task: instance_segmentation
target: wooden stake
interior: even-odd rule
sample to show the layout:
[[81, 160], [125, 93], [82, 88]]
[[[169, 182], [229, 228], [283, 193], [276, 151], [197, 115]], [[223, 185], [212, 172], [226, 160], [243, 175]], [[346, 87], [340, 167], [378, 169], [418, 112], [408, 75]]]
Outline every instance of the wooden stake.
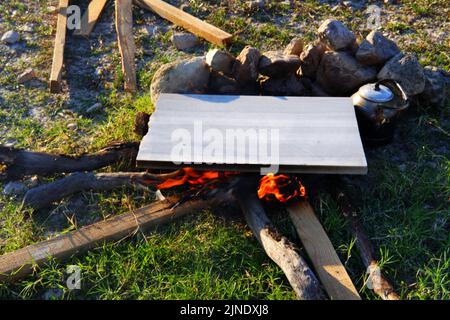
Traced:
[[322, 283], [330, 298], [334, 300], [361, 300], [359, 295], [349, 276], [341, 262], [320, 222], [317, 218], [310, 204], [306, 201], [288, 206], [287, 209], [296, 228], [298, 234], [307, 252]]
[[195, 210], [200, 210], [207, 206], [207, 202], [203, 201], [189, 201], [171, 210], [173, 204], [166, 200], [157, 202], [137, 210], [107, 219], [46, 241], [34, 244], [10, 253], [0, 256], [0, 281], [5, 282], [12, 282], [24, 277], [32, 272], [35, 266], [42, 266], [50, 258], [63, 259], [97, 246], [107, 241], [118, 240], [133, 235], [138, 231], [159, 224], [167, 223], [186, 214]]
[[221, 46], [225, 46], [231, 42], [233, 36], [230, 34], [181, 10], [161, 0], [137, 0], [136, 4], [146, 9], [149, 9], [164, 18], [209, 41], [214, 44]]
[[136, 82], [135, 55], [136, 49], [132, 29], [133, 23], [132, 4], [132, 0], [116, 0], [115, 13], [118, 42], [119, 49], [122, 61], [122, 69], [125, 81], [124, 88], [126, 91], [135, 92], [137, 87]]
[[100, 16], [108, 0], [93, 0], [89, 3], [88, 7], [81, 20], [81, 28], [75, 31], [73, 35], [88, 37], [92, 31]]
[[66, 36], [67, 18], [67, 8], [69, 4], [69, 0], [60, 0], [59, 5], [57, 23], [56, 33], [54, 46], [54, 50], [51, 73], [50, 76], [50, 91], [53, 93], [57, 93], [61, 92], [62, 88], [61, 81], [63, 65], [64, 57], [64, 48]]

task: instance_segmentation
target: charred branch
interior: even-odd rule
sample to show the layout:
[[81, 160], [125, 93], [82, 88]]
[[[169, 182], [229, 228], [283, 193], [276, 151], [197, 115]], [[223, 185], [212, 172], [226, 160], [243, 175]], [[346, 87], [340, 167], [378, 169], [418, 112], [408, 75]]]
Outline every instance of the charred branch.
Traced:
[[116, 189], [122, 187], [129, 187], [137, 185], [144, 185], [147, 187], [155, 186], [174, 174], [155, 175], [143, 172], [143, 173], [138, 172], [100, 173], [95, 174], [91, 172], [86, 173], [75, 173], [53, 182], [30, 189], [25, 195], [24, 200], [24, 204], [29, 207], [35, 209], [40, 209], [51, 205], [51, 204], [61, 200], [66, 197], [79, 192], [88, 191], [102, 192]]
[[318, 280], [303, 258], [299, 254], [294, 244], [278, 232], [267, 216], [255, 192], [256, 188], [250, 188], [241, 184], [240, 187], [235, 190], [234, 194], [245, 216], [247, 222], [249, 226], [269, 257], [282, 269], [299, 299], [304, 300], [318, 300], [324, 297]]
[[96, 153], [78, 156], [74, 157], [70, 156], [44, 153], [4, 147], [0, 146], [0, 164], [6, 165], [6, 178], [9, 180], [15, 180], [27, 175], [37, 175], [46, 176], [58, 173], [68, 173], [84, 171], [90, 171], [111, 165], [120, 161], [134, 162], [136, 157], [139, 145], [132, 142], [130, 143], [117, 143], [103, 149]]
[[374, 254], [374, 248], [361, 223], [356, 212], [353, 208], [347, 196], [344, 192], [337, 192], [336, 196], [341, 212], [348, 222], [351, 233], [356, 239], [356, 244], [362, 261], [369, 273], [369, 279], [372, 285], [373, 291], [384, 300], [400, 300], [400, 298], [389, 282], [383, 275]]

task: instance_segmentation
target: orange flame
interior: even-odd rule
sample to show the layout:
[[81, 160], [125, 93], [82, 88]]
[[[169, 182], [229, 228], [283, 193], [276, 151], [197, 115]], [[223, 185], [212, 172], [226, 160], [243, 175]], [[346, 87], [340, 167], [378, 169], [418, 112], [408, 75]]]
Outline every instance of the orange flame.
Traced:
[[175, 178], [171, 178], [166, 180], [157, 186], [158, 189], [168, 189], [173, 187], [187, 184], [193, 186], [198, 185], [202, 185], [206, 184], [215, 180], [219, 181], [225, 178], [234, 173], [230, 172], [225, 172], [221, 173], [216, 171], [198, 171], [192, 168], [188, 167], [189, 168], [183, 168], [181, 174], [180, 172], [180, 177]]
[[[278, 201], [282, 203], [285, 203], [294, 198], [304, 197], [306, 194], [304, 186], [294, 176], [268, 174], [261, 179], [257, 193], [259, 198], [268, 201]], [[237, 172], [199, 171], [189, 167], [188, 167], [180, 170], [177, 176], [166, 180], [157, 185], [157, 189], [168, 189], [178, 186], [187, 185], [194, 189], [200, 187], [214, 188], [218, 183], [225, 182], [232, 175], [240, 174]]]
[[302, 197], [306, 196], [306, 191], [303, 185], [296, 178], [292, 178], [286, 175], [275, 175], [270, 173], [265, 176], [260, 180], [260, 184], [258, 190], [258, 197], [265, 200], [269, 201], [276, 200], [282, 203], [285, 203], [293, 198]]

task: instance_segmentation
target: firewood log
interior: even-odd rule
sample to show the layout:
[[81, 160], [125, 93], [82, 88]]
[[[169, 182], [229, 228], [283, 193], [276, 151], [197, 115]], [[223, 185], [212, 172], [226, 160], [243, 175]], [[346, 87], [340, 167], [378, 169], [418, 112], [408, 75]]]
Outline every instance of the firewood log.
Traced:
[[117, 143], [103, 149], [96, 153], [78, 156], [76, 157], [38, 152], [34, 152], [30, 151], [0, 146], [0, 164], [6, 165], [6, 179], [11, 180], [18, 179], [27, 175], [37, 175], [46, 176], [58, 173], [68, 173], [84, 171], [91, 171], [122, 161], [135, 161], [139, 145], [138, 143], [131, 142], [127, 143]]
[[299, 254], [294, 244], [285, 237], [279, 234], [267, 216], [253, 188], [239, 187], [235, 190], [234, 194], [245, 216], [247, 222], [249, 226], [269, 257], [282, 269], [299, 299], [304, 300], [316, 300], [321, 299], [325, 296], [322, 291], [318, 280], [303, 258]]
[[113, 190], [117, 188], [143, 184], [142, 181], [145, 181], [145, 186], [151, 186], [153, 180], [153, 187], [164, 180], [161, 177], [143, 172], [137, 172], [99, 173], [95, 174], [91, 172], [85, 173], [75, 173], [53, 182], [30, 189], [25, 195], [23, 201], [25, 205], [36, 210], [46, 207], [59, 200], [76, 193], [86, 191], [93, 191], [100, 192]]
[[400, 300], [399, 295], [394, 290], [392, 286], [389, 282], [383, 275], [376, 259], [375, 258], [373, 246], [362, 225], [359, 220], [356, 212], [353, 208], [347, 196], [344, 192], [337, 192], [337, 199], [341, 212], [349, 223], [350, 231], [356, 239], [356, 246], [360, 254], [361, 259], [364, 265], [367, 269], [369, 273], [369, 279], [371, 283], [371, 289], [384, 300]]

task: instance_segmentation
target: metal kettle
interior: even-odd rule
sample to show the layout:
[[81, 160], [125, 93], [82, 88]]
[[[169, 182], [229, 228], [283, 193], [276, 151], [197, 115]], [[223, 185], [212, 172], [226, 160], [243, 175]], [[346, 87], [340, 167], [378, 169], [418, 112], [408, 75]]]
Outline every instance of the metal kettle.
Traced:
[[370, 83], [363, 86], [351, 97], [354, 105], [358, 122], [360, 133], [364, 143], [370, 145], [382, 145], [388, 143], [392, 140], [395, 130], [397, 120], [400, 113], [409, 107], [409, 101], [404, 91], [398, 83], [392, 80], [383, 80], [375, 83]]

